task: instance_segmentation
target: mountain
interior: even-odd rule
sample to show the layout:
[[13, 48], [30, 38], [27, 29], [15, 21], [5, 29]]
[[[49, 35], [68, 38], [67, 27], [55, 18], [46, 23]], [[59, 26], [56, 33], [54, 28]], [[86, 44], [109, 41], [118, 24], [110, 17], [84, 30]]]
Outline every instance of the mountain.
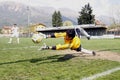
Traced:
[[[63, 21], [68, 20], [72, 22], [73, 22], [74, 25], [77, 25], [77, 19], [79, 14], [77, 14], [79, 13], [75, 11], [67, 8], [60, 8], [59, 10], [63, 16]], [[68, 19], [65, 19], [66, 18]]]
[[[3, 25], [10, 25], [11, 24], [20, 22], [21, 23], [22, 21], [24, 25], [26, 23], [24, 23], [27, 19], [26, 18], [27, 11], [26, 10], [26, 6], [24, 5], [12, 2], [8, 2], [10, 3], [6, 2], [4, 4], [4, 2], [0, 4], [0, 13], [1, 11], [0, 16], [0, 26]], [[14, 4], [16, 5], [13, 5]]]
[[[0, 27], [7, 25], [10, 26], [8, 25], [13, 25], [15, 23], [21, 26], [27, 26], [29, 22], [30, 24], [42, 23], [49, 27], [50, 26], [52, 26], [52, 14], [53, 14], [55, 10], [58, 11], [59, 10], [61, 13], [63, 22], [64, 21], [68, 20], [72, 22], [73, 22], [74, 25], [77, 25], [77, 19], [79, 15], [79, 13], [73, 10], [66, 8], [59, 8], [58, 10], [54, 9], [56, 8], [50, 7], [44, 7], [36, 6], [38, 7], [29, 6], [29, 7], [26, 5], [21, 3], [17, 3], [12, 1], [4, 1], [6, 2], [1, 2], [0, 5]], [[108, 25], [110, 25], [111, 24], [113, 19], [110, 17], [102, 15], [102, 16], [97, 17], [96, 19], [99, 20], [104, 23]], [[29, 18], [28, 17], [29, 14]], [[29, 19], [29, 21], [27, 20]]]
[[[52, 14], [54, 13], [55, 9], [51, 7], [38, 7], [40, 6], [36, 7], [30, 6], [28, 7], [27, 5], [20, 3], [18, 3], [10, 1], [8, 1], [0, 3], [0, 25], [1, 27], [5, 25], [11, 25], [15, 23], [22, 26], [27, 26], [27, 24], [30, 22], [30, 24], [41, 23], [45, 24], [47, 26], [52, 26]], [[76, 12], [72, 10], [66, 9], [59, 9], [61, 13], [63, 21], [68, 20], [72, 21], [74, 23], [72, 24], [77, 24]], [[29, 20], [29, 22], [28, 22], [28, 18]], [[29, 18], [28, 17], [29, 15]]]
[[113, 23], [113, 18], [108, 16], [101, 15], [101, 16], [96, 17], [96, 19], [109, 26], [110, 25]]
[[0, 12], [3, 12], [1, 13], [0, 14], [0, 26], [5, 25], [11, 25], [15, 23], [20, 24], [18, 25], [22, 25], [24, 26], [28, 24], [28, 11], [29, 13], [29, 19], [31, 23], [41, 23], [39, 22], [44, 23], [50, 23], [51, 18], [50, 14], [49, 16], [47, 11], [47, 13], [42, 10], [37, 9], [37, 8], [32, 7], [31, 6], [29, 10], [28, 6], [20, 3], [10, 2], [4, 2], [6, 3], [1, 3], [0, 6]]

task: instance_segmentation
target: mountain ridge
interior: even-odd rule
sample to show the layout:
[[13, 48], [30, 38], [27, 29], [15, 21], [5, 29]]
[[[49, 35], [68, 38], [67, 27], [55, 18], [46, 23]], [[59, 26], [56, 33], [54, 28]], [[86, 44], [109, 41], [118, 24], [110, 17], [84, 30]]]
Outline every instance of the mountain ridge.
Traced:
[[[8, 25], [8, 26], [13, 24], [15, 23], [21, 26], [27, 26], [28, 24], [28, 15], [29, 17], [30, 24], [42, 23], [49, 27], [50, 26], [52, 26], [52, 13], [53, 15], [54, 11], [59, 11], [58, 10], [61, 12], [62, 18], [63, 21], [67, 20], [71, 20], [69, 21], [73, 22], [74, 25], [77, 25], [77, 19], [79, 15], [79, 13], [73, 10], [66, 8], [60, 8], [57, 10], [55, 8], [51, 7], [42, 7], [38, 6], [38, 7], [29, 6], [24, 4], [11, 1], [6, 1], [8, 2], [1, 2], [0, 5], [0, 27]], [[105, 19], [102, 18], [104, 22], [105, 22]], [[99, 20], [102, 17], [98, 17]], [[110, 24], [109, 22], [108, 24]]]

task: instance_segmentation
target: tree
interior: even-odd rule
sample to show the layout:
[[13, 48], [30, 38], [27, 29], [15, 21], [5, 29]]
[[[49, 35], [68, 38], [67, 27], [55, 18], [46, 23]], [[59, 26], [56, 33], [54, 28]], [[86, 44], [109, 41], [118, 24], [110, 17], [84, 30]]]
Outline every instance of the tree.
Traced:
[[83, 7], [82, 8], [81, 12], [79, 12], [80, 15], [78, 19], [78, 24], [93, 24], [95, 20], [94, 17], [94, 15], [92, 15], [92, 9], [89, 3]]
[[52, 23], [53, 27], [56, 27], [56, 24], [57, 20], [56, 22], [57, 18], [57, 12], [55, 11], [52, 16]]
[[72, 22], [67, 20], [68, 21], [64, 21], [63, 26], [72, 26], [74, 24]]
[[2, 33], [2, 29], [0, 29], [0, 35]]
[[62, 17], [60, 12], [59, 10], [57, 15], [58, 19], [58, 22], [57, 26], [62, 26]]
[[112, 18], [112, 23], [108, 28], [108, 30], [112, 30], [113, 28], [114, 32], [113, 30], [114, 34], [119, 35], [120, 35], [120, 6], [112, 6], [110, 14], [111, 14]]
[[62, 26], [62, 17], [60, 11], [57, 12], [55, 11], [52, 16], [52, 23], [53, 27], [57, 27]]

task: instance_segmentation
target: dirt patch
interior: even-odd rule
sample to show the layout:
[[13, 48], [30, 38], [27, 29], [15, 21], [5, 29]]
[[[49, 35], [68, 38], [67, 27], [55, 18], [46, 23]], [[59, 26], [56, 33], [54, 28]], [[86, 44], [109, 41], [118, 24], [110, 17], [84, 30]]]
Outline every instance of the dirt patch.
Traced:
[[107, 51], [104, 51], [100, 52], [95, 52], [98, 54], [96, 56], [88, 57], [86, 58], [93, 59], [100, 59], [107, 60], [116, 61], [120, 62], [120, 54], [113, 52]]
[[80, 52], [77, 52], [73, 50], [74, 51], [70, 50], [60, 50], [62, 51], [58, 51], [57, 54], [71, 54], [77, 57], [83, 57], [89, 59], [97, 59], [108, 60], [120, 62], [120, 54], [114, 52], [106, 51], [96, 51], [96, 56], [94, 56], [91, 54], [84, 54]]

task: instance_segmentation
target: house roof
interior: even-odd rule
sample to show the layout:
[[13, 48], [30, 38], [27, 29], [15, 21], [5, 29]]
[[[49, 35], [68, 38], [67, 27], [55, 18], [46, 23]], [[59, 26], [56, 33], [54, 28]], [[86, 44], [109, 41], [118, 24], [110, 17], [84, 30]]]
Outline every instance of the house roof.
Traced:
[[3, 29], [8, 30], [12, 29], [11, 28], [11, 26], [4, 26]]
[[98, 25], [90, 24], [86, 24], [88, 25], [80, 25], [68, 26], [56, 27], [48, 27], [42, 28], [38, 28], [37, 31], [47, 31], [60, 30], [65, 30], [69, 29], [80, 28], [80, 27], [85, 29], [96, 28], [102, 28], [107, 29], [107, 27], [106, 26]]

